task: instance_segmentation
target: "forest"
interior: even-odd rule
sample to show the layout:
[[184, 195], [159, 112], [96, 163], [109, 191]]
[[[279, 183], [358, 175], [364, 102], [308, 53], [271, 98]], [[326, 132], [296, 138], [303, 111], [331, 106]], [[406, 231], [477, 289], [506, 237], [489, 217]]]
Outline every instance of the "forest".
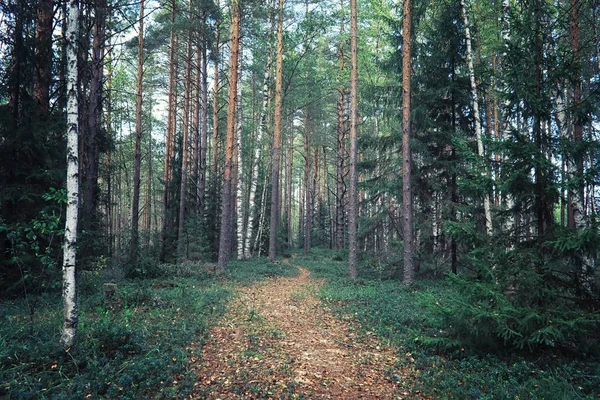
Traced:
[[5, 0], [0, 5], [0, 398], [231, 398], [590, 399], [600, 397], [600, 220], [600, 0]]

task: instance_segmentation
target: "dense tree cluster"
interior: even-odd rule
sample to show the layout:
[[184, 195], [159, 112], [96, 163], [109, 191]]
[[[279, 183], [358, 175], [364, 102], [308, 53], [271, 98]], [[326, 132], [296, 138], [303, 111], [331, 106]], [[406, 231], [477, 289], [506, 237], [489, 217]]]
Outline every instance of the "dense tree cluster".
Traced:
[[[422, 276], [451, 276], [458, 288], [454, 304], [443, 311], [450, 320], [479, 320], [499, 338], [520, 346], [557, 343], [591, 336], [599, 320], [598, 250], [600, 73], [599, 3], [593, 0], [404, 1], [403, 5], [388, 0], [342, 1], [281, 0], [265, 3], [252, 0], [155, 0], [35, 1], [13, 0], [1, 3], [0, 168], [0, 287], [7, 297], [59, 287], [61, 260], [76, 243], [62, 237], [77, 229], [78, 270], [103, 269], [108, 259], [130, 276], [150, 275], [154, 264], [198, 260], [217, 263], [217, 271], [224, 272], [231, 257], [244, 258], [266, 254], [272, 259], [292, 248], [326, 247], [348, 253], [350, 278], [377, 267], [408, 284]], [[66, 209], [75, 203], [80, 220], [64, 230]], [[66, 185], [67, 163], [76, 182], [77, 196]], [[75, 33], [67, 28], [75, 9], [80, 11]]]

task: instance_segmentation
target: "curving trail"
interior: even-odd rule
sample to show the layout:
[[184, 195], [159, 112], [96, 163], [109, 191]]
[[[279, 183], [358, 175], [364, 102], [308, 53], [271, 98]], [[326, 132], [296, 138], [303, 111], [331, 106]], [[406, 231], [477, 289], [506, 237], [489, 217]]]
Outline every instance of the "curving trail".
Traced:
[[197, 372], [198, 380], [195, 385], [193, 398], [220, 399], [253, 399], [257, 398], [290, 399], [419, 399], [425, 397], [410, 388], [410, 371], [401, 367], [397, 349], [384, 346], [371, 334], [362, 335], [352, 322], [339, 320], [317, 299], [316, 294], [322, 282], [311, 278], [308, 270], [298, 266], [300, 275], [290, 278], [274, 278], [239, 290], [239, 294], [217, 326], [212, 329], [200, 357], [191, 357], [191, 367]]

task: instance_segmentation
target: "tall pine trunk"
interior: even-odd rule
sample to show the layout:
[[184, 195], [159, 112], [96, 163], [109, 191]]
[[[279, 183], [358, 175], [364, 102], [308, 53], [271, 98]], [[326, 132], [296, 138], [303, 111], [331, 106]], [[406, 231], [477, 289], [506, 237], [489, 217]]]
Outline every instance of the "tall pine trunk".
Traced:
[[403, 9], [403, 34], [402, 57], [402, 155], [402, 162], [403, 221], [404, 247], [404, 283], [408, 285], [414, 282], [414, 269], [413, 260], [414, 256], [413, 243], [413, 206], [411, 172], [411, 108], [411, 70], [412, 66], [411, 59], [411, 4], [410, 0], [404, 0]]
[[240, 10], [238, 0], [232, 0], [231, 9], [231, 36], [230, 41], [231, 51], [230, 55], [229, 92], [226, 147], [223, 185], [222, 194], [222, 206], [218, 261], [217, 268], [220, 273], [223, 273], [231, 256], [233, 238], [232, 231], [232, 213], [233, 209], [232, 200], [232, 178], [234, 147], [234, 139], [236, 127], [236, 105], [238, 77], [238, 67], [240, 31]]
[[85, 196], [83, 208], [84, 216], [84, 226], [88, 229], [95, 229], [98, 194], [99, 142], [99, 136], [101, 124], [102, 108], [103, 64], [104, 38], [105, 30], [106, 8], [106, 0], [97, 0], [94, 5], [95, 12], [94, 31], [92, 46], [91, 75], [88, 108], [88, 128], [87, 149], [86, 153], [87, 159], [87, 163]]
[[139, 209], [141, 174], [141, 154], [142, 132], [143, 95], [144, 51], [144, 0], [141, 0], [140, 3], [138, 49], [137, 82], [136, 105], [136, 123], [135, 130], [136, 134], [134, 158], [134, 168], [133, 191], [132, 205], [131, 242], [131, 260], [135, 262], [138, 257], [139, 235], [138, 236], [139, 218]]
[[52, 34], [53, 12], [53, 0], [39, 0], [38, 4], [36, 30], [35, 35], [35, 63], [33, 95], [38, 105], [38, 111], [43, 117], [48, 113], [49, 105], [51, 76], [52, 58]]
[[[168, 105], [167, 128], [166, 135], [163, 180], [164, 184], [163, 191], [163, 213], [161, 231], [161, 245], [160, 260], [164, 262], [167, 254], [170, 224], [169, 225], [170, 209], [169, 192], [172, 175], [172, 159], [174, 155], [176, 124], [177, 98], [177, 73], [178, 68], [177, 61], [177, 54], [178, 38], [173, 26], [170, 36], [170, 59], [169, 72]], [[176, 5], [176, 1], [172, 0], [171, 24], [174, 24], [177, 10]]]
[[303, 215], [304, 235], [304, 245], [303, 252], [305, 255], [310, 251], [311, 245], [311, 231], [312, 229], [311, 224], [312, 220], [311, 205], [310, 175], [311, 177], [310, 136], [309, 123], [310, 119], [308, 111], [308, 107], [306, 107], [304, 111], [304, 169], [303, 188], [304, 186], [304, 211]]
[[[188, 32], [187, 48], [186, 53], [186, 65], [184, 81], [184, 92], [183, 119], [183, 124], [182, 128], [183, 132], [181, 165], [181, 173], [179, 206], [177, 254], [179, 259], [184, 259], [186, 255], [185, 226], [185, 217], [186, 199], [188, 172], [188, 160], [189, 156], [188, 145], [190, 118], [190, 104], [191, 102], [190, 95], [192, 91], [192, 81], [191, 77], [192, 63], [192, 33]], [[190, 12], [191, 14], [192, 4], [190, 1]]]
[[272, 169], [271, 182], [272, 186], [271, 199], [271, 213], [269, 237], [269, 249], [268, 256], [271, 261], [274, 261], [277, 253], [277, 232], [279, 224], [279, 190], [281, 138], [282, 106], [283, 54], [283, 18], [284, 0], [279, 0], [277, 39], [276, 71], [275, 104], [275, 120], [274, 135], [272, 153]]
[[351, 16], [350, 20], [351, 26], [351, 38], [350, 42], [351, 60], [350, 91], [350, 155], [349, 159], [350, 163], [349, 170], [350, 179], [349, 196], [348, 219], [349, 267], [349, 277], [354, 281], [357, 277], [357, 236], [358, 202], [358, 191], [357, 187], [358, 179], [357, 166], [358, 158], [357, 135], [357, 116], [358, 111], [357, 94], [358, 81], [357, 60], [357, 0], [350, 0]]
[[[202, 43], [201, 56], [201, 131], [200, 146], [199, 175], [198, 190], [197, 194], [198, 200], [198, 210], [200, 215], [204, 216], [205, 206], [206, 170], [207, 143], [208, 125], [208, 100], [207, 69], [207, 42], [205, 36], [200, 39]], [[205, 24], [206, 18], [206, 13], [203, 13], [202, 17], [203, 25]]]

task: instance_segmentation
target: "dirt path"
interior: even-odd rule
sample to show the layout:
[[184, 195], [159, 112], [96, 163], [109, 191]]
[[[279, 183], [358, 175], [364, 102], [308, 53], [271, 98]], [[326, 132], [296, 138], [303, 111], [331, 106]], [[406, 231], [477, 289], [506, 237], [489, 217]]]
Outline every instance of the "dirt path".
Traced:
[[353, 323], [339, 320], [321, 304], [315, 295], [323, 282], [310, 278], [308, 270], [299, 267], [301, 273], [297, 277], [272, 279], [241, 289], [238, 297], [216, 327], [212, 329], [201, 355], [192, 358], [193, 367], [199, 375], [193, 397], [211, 399], [252, 399], [256, 398], [291, 399], [373, 399], [422, 398], [418, 392], [411, 392], [406, 372], [398, 368], [397, 349], [385, 347], [373, 335], [360, 335]]

